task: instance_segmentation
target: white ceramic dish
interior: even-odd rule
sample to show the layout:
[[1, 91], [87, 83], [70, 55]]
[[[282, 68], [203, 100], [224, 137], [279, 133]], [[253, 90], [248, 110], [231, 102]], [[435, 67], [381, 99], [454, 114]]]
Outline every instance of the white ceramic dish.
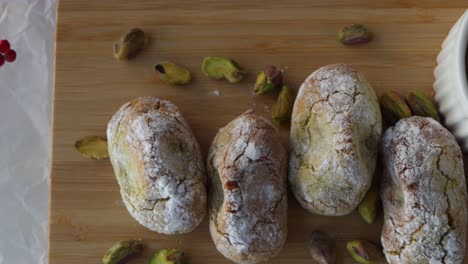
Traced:
[[442, 44], [442, 48], [437, 57], [437, 66], [434, 71], [435, 81], [433, 87], [435, 94], [435, 99], [438, 105], [440, 113], [445, 117], [445, 123], [459, 141], [462, 148], [465, 152], [468, 152], [468, 84], [465, 66], [465, 62], [468, 39], [468, 9], [451, 29], [448, 35]]

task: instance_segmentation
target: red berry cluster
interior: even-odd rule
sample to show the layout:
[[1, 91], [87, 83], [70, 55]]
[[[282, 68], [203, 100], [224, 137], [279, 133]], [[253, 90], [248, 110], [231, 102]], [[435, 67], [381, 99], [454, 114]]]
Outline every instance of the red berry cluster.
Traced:
[[8, 40], [0, 40], [0, 67], [6, 62], [4, 61], [10, 62], [14, 62], [16, 58], [16, 54], [15, 50], [11, 49]]

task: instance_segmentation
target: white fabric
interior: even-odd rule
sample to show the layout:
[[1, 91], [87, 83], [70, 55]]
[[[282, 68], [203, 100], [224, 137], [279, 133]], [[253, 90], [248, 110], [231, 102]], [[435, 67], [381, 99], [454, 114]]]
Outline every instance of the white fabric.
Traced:
[[16, 264], [47, 263], [50, 174], [51, 144], [51, 118], [55, 36], [56, 0], [0, 0], [0, 39], [8, 39], [13, 49], [17, 50], [17, 60], [13, 63], [6, 63], [0, 69], [0, 264]]

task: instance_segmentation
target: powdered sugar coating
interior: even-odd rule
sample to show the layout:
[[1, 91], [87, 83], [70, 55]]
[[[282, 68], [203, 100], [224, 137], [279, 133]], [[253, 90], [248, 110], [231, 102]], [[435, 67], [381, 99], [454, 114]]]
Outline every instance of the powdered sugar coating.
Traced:
[[186, 233], [194, 229], [202, 220], [206, 211], [206, 175], [199, 146], [190, 129], [176, 106], [169, 102], [152, 97], [141, 97], [123, 105], [114, 115], [109, 123], [107, 131], [110, 158], [120, 187], [122, 198], [130, 214], [141, 224], [154, 231], [167, 234]]
[[226, 257], [237, 263], [257, 263], [268, 259], [276, 255], [281, 249], [285, 241], [287, 233], [286, 219], [287, 207], [286, 180], [286, 157], [277, 129], [266, 119], [256, 116], [251, 112], [247, 112], [231, 122], [219, 131], [212, 144], [209, 152], [207, 169], [211, 182], [210, 227], [211, 236], [218, 250]]
[[382, 196], [384, 208], [384, 225], [381, 238], [387, 260], [391, 263], [462, 263], [465, 249], [466, 225], [467, 218], [466, 211], [466, 187], [461, 150], [452, 134], [432, 118], [412, 117], [400, 121], [393, 127], [388, 129], [383, 138], [382, 150], [384, 165], [384, 176], [382, 184]]
[[302, 206], [310, 212], [323, 215], [345, 215], [355, 209], [364, 196], [370, 186], [375, 167], [379, 141], [381, 134], [381, 119], [380, 110], [375, 93], [362, 75], [348, 65], [342, 64], [336, 64], [322, 67], [310, 75], [301, 86], [293, 108], [290, 137], [291, 141], [291, 150], [289, 172], [289, 180], [294, 194]]

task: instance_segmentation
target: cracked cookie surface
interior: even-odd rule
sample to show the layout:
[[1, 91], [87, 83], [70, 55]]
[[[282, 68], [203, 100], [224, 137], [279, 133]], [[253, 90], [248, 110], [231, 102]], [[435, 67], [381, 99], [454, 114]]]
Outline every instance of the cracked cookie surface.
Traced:
[[376, 160], [382, 127], [380, 108], [374, 91], [362, 75], [350, 66], [343, 64], [335, 64], [322, 67], [310, 75], [300, 87], [293, 109], [290, 134], [291, 146], [289, 169], [289, 180], [293, 193], [301, 205], [310, 212], [322, 215], [334, 216], [347, 214], [356, 208], [369, 188], [371, 183], [376, 164]]
[[210, 232], [217, 249], [226, 257], [237, 263], [256, 263], [264, 261], [278, 254], [282, 248], [287, 234], [287, 222], [286, 155], [277, 130], [269, 121], [250, 112], [247, 112], [231, 122], [219, 131], [210, 148], [207, 164], [207, 168], [210, 182]]
[[382, 196], [384, 211], [384, 223], [381, 238], [387, 260], [391, 263], [403, 264], [408, 263], [462, 263], [465, 249], [466, 225], [466, 187], [461, 150], [452, 134], [433, 119], [416, 116], [401, 120], [397, 124], [386, 131], [382, 141], [382, 151], [384, 167], [384, 177], [382, 183]]
[[169, 234], [186, 233], [192, 231], [202, 220], [206, 213], [206, 174], [200, 149], [198, 144], [190, 128], [176, 106], [168, 101], [161, 100], [153, 97], [140, 97], [123, 105], [114, 115], [108, 125], [107, 131], [109, 154], [120, 188], [121, 196], [128, 211], [139, 223], [152, 230], [160, 233]]

